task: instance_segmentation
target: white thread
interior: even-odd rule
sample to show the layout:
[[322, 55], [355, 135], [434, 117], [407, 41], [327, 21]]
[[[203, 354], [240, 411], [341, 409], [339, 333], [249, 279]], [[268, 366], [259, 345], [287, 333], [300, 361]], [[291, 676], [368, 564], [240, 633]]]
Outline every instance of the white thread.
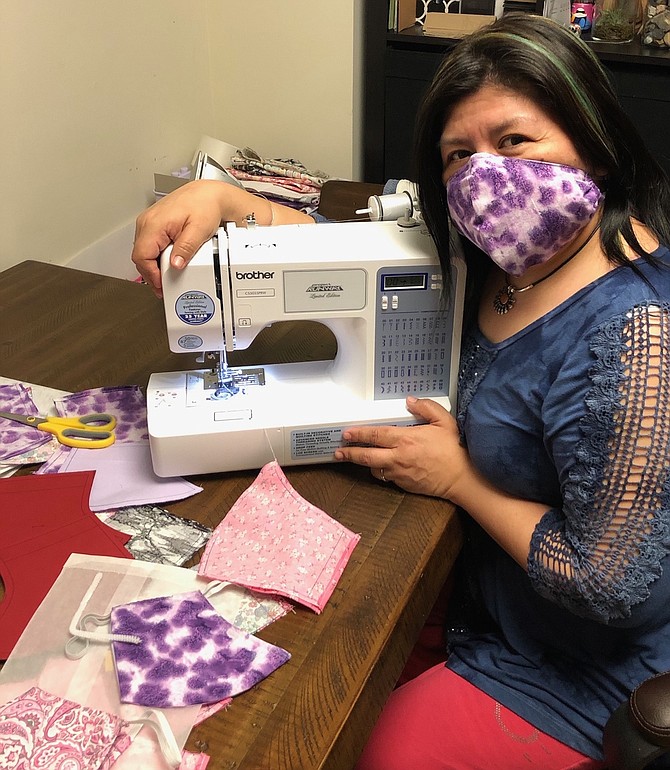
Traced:
[[273, 448], [272, 444], [268, 435], [267, 430], [268, 429], [264, 428], [263, 431], [267, 441], [270, 447], [271, 453], [272, 451], [273, 460], [278, 463], [278, 461]]

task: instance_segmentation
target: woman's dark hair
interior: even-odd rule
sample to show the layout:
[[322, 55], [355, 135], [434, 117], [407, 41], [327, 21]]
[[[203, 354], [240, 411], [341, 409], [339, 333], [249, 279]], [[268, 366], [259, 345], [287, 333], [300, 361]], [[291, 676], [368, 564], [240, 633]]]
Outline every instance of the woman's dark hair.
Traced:
[[[442, 165], [439, 142], [445, 123], [458, 103], [487, 84], [499, 85], [515, 91], [530, 99], [546, 112], [566, 133], [589, 169], [604, 170], [603, 188], [605, 193], [600, 233], [602, 247], [609, 260], [617, 264], [631, 264], [624, 252], [621, 237], [642, 257], [654, 260], [639, 244], [630, 222], [631, 216], [645, 223], [662, 243], [670, 244], [670, 183], [665, 173], [648, 151], [634, 126], [623, 110], [599, 61], [586, 44], [568, 29], [546, 18], [527, 13], [510, 13], [459, 42], [445, 57], [422, 103], [416, 123], [415, 152], [416, 179], [424, 218], [436, 244], [446, 282], [450, 281], [450, 231], [446, 193], [442, 180]], [[459, 236], [468, 267], [470, 296], [478, 294], [491, 261], [468, 240]]]

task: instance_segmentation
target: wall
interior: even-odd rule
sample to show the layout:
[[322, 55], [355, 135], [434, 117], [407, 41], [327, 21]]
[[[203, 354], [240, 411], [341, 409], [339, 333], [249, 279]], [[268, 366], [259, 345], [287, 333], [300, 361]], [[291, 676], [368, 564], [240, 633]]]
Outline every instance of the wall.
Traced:
[[265, 157], [294, 157], [312, 169], [321, 169], [332, 176], [358, 179], [360, 164], [361, 99], [359, 71], [361, 54], [362, 0], [338, 0], [332, 3], [321, 0], [262, 0], [254, 3], [214, 2], [210, 18], [213, 106], [219, 137], [237, 146], [250, 146]]
[[[204, 0], [145, 2], [133, 0], [30, 0], [4, 0], [0, 14], [0, 99], [4, 113], [0, 128], [3, 163], [0, 185], [1, 212], [0, 269], [28, 258], [60, 263], [130, 221], [148, 202], [153, 170], [181, 165], [186, 148], [196, 143], [202, 127], [212, 127], [211, 93], [208, 82], [209, 60], [202, 36], [208, 3]], [[127, 253], [118, 257], [127, 262]]]
[[362, 0], [338, 0], [338, 4], [311, 0], [257, 0], [252, 4], [231, 0], [59, 0], [5, 0], [0, 7], [0, 81], [2, 168], [0, 175], [0, 270], [26, 259], [36, 259], [129, 277], [135, 274], [128, 261], [133, 219], [151, 200], [153, 171], [165, 172], [188, 163], [202, 133], [251, 146], [264, 155], [293, 156], [334, 176], [355, 177], [359, 166], [359, 93], [355, 75], [360, 49], [357, 18]]

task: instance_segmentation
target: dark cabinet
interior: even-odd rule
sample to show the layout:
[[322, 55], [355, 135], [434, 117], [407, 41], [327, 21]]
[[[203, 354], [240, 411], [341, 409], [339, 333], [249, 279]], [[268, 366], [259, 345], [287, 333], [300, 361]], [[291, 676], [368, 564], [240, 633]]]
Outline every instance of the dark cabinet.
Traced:
[[[414, 122], [421, 99], [443, 57], [455, 41], [425, 36], [419, 27], [397, 33], [386, 33], [386, 0], [366, 0], [364, 57], [365, 97], [363, 144], [364, 176], [365, 181], [382, 183], [389, 179], [413, 178], [412, 157]], [[636, 41], [628, 44], [589, 43], [609, 74], [624, 109], [633, 121], [650, 150], [670, 175], [670, 52], [645, 48]]]
[[665, 66], [651, 65], [641, 61], [608, 60], [600, 56], [602, 63], [610, 75], [622, 106], [635, 125], [647, 146], [670, 176], [670, 54], [666, 54]]
[[386, 179], [414, 178], [412, 171], [412, 158], [413, 136], [415, 119], [422, 97], [443, 57], [443, 52], [424, 51], [418, 54], [416, 51], [390, 48], [386, 50], [386, 68], [384, 82], [384, 103], [383, 174]]

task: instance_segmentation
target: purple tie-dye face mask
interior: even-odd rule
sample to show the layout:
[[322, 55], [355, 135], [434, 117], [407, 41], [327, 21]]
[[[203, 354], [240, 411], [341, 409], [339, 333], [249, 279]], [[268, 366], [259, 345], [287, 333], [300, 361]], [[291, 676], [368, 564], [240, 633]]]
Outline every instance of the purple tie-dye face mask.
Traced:
[[468, 163], [448, 180], [446, 187], [450, 215], [458, 230], [482, 250], [507, 273], [519, 277], [530, 267], [547, 261], [572, 240], [586, 225], [597, 211], [602, 195], [596, 183], [582, 170], [564, 165], [502, 156], [486, 153], [474, 153]]
[[[111, 614], [111, 631], [116, 637], [112, 645], [122, 703], [129, 703], [156, 708], [165, 708], [210, 703], [234, 696], [249, 689], [289, 660], [290, 654], [285, 650], [262, 640], [235, 627], [220, 615], [199, 590], [182, 594], [141, 600], [113, 608]], [[121, 641], [119, 634], [128, 638]]]

